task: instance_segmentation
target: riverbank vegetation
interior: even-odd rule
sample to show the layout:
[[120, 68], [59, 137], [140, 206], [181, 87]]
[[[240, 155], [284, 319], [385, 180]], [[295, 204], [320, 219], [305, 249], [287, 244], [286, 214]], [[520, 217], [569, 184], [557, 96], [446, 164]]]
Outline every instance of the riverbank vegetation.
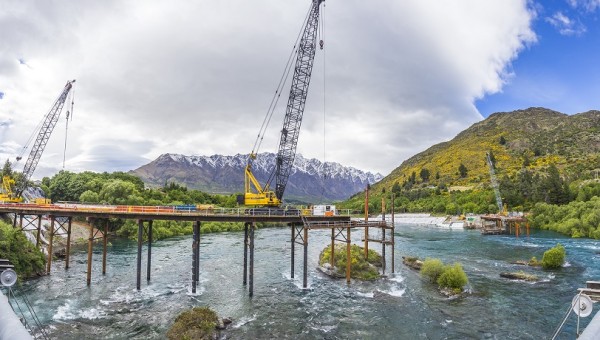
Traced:
[[45, 273], [46, 260], [44, 254], [31, 243], [27, 239], [24, 233], [17, 228], [13, 228], [11, 225], [0, 220], [0, 258], [9, 260], [14, 267], [16, 273], [22, 278], [27, 278], [42, 275]]

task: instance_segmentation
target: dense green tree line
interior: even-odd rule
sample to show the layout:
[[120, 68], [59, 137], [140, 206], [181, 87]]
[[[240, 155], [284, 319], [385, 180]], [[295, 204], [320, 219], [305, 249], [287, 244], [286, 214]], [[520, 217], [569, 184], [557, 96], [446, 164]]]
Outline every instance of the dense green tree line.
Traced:
[[537, 203], [532, 210], [532, 215], [530, 218], [533, 227], [541, 229], [556, 231], [574, 237], [587, 237], [600, 239], [600, 195], [592, 198], [586, 201], [581, 201], [577, 200], [565, 205], [556, 205], [544, 203]]
[[[212, 205], [216, 207], [236, 207], [236, 195], [216, 195], [208, 194], [198, 190], [190, 190], [176, 183], [167, 183], [161, 188], [145, 188], [144, 183], [137, 177], [123, 172], [105, 173], [84, 172], [80, 173], [75, 173], [67, 171], [61, 171], [50, 178], [45, 177], [42, 181], [42, 188], [54, 203], [63, 201], [96, 204], [125, 205], [196, 205], [201, 204]], [[176, 236], [192, 234], [192, 222], [160, 221], [153, 222], [153, 236], [155, 240]], [[113, 219], [110, 224], [115, 228], [118, 235], [131, 238], [137, 238], [137, 226], [134, 221]], [[201, 233], [243, 230], [243, 225], [228, 223], [203, 223], [201, 229]]]
[[176, 183], [167, 183], [161, 188], [145, 188], [144, 183], [137, 177], [123, 172], [105, 173], [99, 173], [89, 172], [75, 173], [67, 171], [61, 171], [51, 178], [45, 177], [42, 181], [42, 188], [54, 203], [62, 201], [120, 205], [170, 205], [193, 204], [212, 204], [224, 207], [236, 207], [236, 195], [216, 195], [208, 194], [198, 190], [190, 190]]
[[[442, 189], [437, 187], [433, 188], [421, 188], [408, 190], [394, 191], [394, 211], [397, 213], [424, 213], [445, 214], [454, 215], [464, 213], [473, 213], [480, 214], [497, 212], [494, 195], [491, 189], [470, 190], [462, 191], [450, 191], [446, 188]], [[365, 203], [361, 198], [355, 197], [347, 201], [340, 204], [340, 208], [349, 209], [358, 214], [364, 213]], [[382, 194], [369, 197], [369, 213], [375, 214], [381, 211], [381, 202]], [[390, 213], [391, 207], [391, 195], [384, 193], [386, 210]]]

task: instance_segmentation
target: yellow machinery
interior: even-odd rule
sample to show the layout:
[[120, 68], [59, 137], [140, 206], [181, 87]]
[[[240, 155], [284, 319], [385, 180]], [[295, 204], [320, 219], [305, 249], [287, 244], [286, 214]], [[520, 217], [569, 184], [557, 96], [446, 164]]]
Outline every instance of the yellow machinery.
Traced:
[[[251, 170], [251, 162], [248, 162], [245, 168], [245, 185], [244, 205], [278, 207], [281, 203], [280, 199], [277, 197], [275, 192], [269, 189], [269, 183], [263, 188], [253, 174]], [[251, 159], [255, 159], [256, 155], [253, 152], [250, 156]]]
[[13, 179], [9, 176], [3, 176], [2, 179], [2, 193], [0, 193], [0, 203], [18, 203], [22, 202], [22, 198], [14, 195], [12, 191], [12, 187], [15, 183], [14, 179]]

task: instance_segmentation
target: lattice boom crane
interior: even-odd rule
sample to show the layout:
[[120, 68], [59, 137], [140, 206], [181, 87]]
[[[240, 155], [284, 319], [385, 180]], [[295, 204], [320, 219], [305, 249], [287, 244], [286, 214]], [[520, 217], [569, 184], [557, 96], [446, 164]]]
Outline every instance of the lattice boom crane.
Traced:
[[[57, 123], [66, 100], [76, 80], [72, 80], [67, 82], [64, 88], [50, 110], [46, 115], [44, 119], [36, 139], [24, 166], [22, 180], [18, 183], [14, 193], [10, 192], [10, 184], [14, 183], [14, 180], [7, 178], [3, 178], [3, 182], [5, 187], [4, 190], [9, 192], [4, 194], [8, 197], [7, 201], [16, 202], [22, 201], [21, 195], [27, 187], [27, 185], [37, 166], [50, 137]], [[16, 161], [21, 159], [19, 156]]]
[[[296, 58], [293, 77], [280, 138], [274, 175], [276, 184], [274, 192], [269, 190], [271, 179], [262, 187], [252, 173], [251, 168], [252, 161], [257, 155], [251, 154], [245, 173], [245, 184], [244, 205], [280, 206], [295, 157], [299, 134], [310, 82], [317, 45], [320, 6], [325, 0], [311, 0], [312, 4], [299, 45]], [[251, 188], [254, 187], [255, 193]]]

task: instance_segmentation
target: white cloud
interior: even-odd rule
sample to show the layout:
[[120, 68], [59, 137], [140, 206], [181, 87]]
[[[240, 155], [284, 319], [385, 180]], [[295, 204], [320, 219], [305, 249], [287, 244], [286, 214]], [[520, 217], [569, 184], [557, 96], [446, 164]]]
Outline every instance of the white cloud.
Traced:
[[[250, 152], [279, 77], [310, 2], [306, 0], [143, 1], [65, 1], [46, 2], [7, 0], [0, 16], [0, 32], [12, 32], [0, 41], [0, 90], [3, 94], [0, 118], [12, 120], [10, 128], [1, 128], [0, 145], [22, 145], [49, 108], [67, 80], [76, 78], [74, 119], [69, 128], [66, 168], [74, 170], [114, 171], [135, 168], [165, 152], [189, 154], [233, 154]], [[447, 140], [482, 117], [474, 106], [474, 100], [499, 91], [510, 76], [510, 63], [524, 47], [537, 40], [530, 27], [534, 13], [527, 8], [527, 1], [382, 1], [351, 0], [325, 3], [325, 63], [322, 51], [318, 51], [298, 149], [304, 156], [322, 158], [324, 141], [327, 160], [387, 174], [407, 158], [437, 142]], [[57, 127], [40, 164], [45, 166], [34, 177], [44, 176], [61, 167], [64, 132], [64, 117]], [[286, 98], [282, 98], [260, 151], [275, 151]], [[323, 72], [326, 76], [326, 94], [323, 98]], [[327, 108], [323, 117], [324, 97]]]
[[600, 8], [600, 0], [567, 0], [568, 3], [571, 7], [576, 8], [581, 8], [589, 12], [593, 12]]
[[586, 32], [586, 28], [581, 22], [571, 19], [561, 12], [560, 11], [555, 13], [552, 17], [547, 17], [545, 20], [557, 29], [561, 35], [571, 36], [572, 35], [580, 35]]

